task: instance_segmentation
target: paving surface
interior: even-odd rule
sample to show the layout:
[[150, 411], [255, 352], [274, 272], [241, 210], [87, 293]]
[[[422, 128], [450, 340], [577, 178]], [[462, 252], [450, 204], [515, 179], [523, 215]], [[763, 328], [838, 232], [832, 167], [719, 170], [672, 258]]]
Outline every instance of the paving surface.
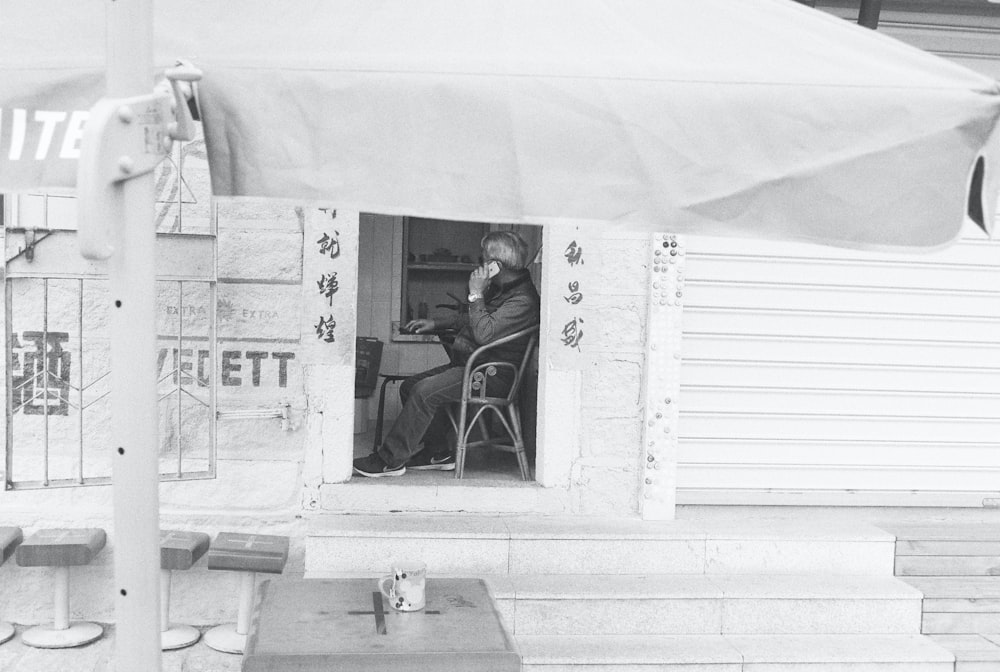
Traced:
[[[77, 648], [57, 650], [36, 649], [22, 644], [20, 636], [25, 628], [17, 627], [17, 637], [0, 646], [0, 669], [4, 672], [117, 672], [113, 663], [115, 628], [104, 623], [105, 633], [103, 638], [89, 645]], [[162, 653], [162, 672], [239, 672], [243, 656], [222, 653], [212, 650], [200, 641], [191, 647]]]

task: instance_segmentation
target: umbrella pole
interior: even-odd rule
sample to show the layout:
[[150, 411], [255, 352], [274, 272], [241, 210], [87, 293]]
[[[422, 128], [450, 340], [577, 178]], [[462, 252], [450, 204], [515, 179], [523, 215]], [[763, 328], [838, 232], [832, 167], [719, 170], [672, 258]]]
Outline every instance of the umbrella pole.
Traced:
[[[120, 220], [115, 223], [115, 251], [109, 260], [112, 407], [115, 607], [116, 617], [115, 669], [125, 671], [155, 672], [161, 669], [159, 585], [160, 577], [157, 418], [156, 388], [155, 247], [153, 174], [149, 173], [123, 182], [123, 203]], [[153, 84], [153, 0], [107, 0], [107, 96], [117, 98], [150, 94]]]

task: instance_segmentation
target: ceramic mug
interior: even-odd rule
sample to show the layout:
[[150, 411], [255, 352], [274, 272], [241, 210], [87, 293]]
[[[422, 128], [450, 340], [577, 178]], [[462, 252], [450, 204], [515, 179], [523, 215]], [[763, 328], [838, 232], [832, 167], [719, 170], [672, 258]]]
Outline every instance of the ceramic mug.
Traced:
[[379, 587], [383, 595], [389, 599], [392, 608], [403, 612], [417, 611], [425, 607], [426, 564], [422, 562], [414, 561], [412, 562], [395, 562], [392, 569], [393, 574], [382, 578], [379, 582]]

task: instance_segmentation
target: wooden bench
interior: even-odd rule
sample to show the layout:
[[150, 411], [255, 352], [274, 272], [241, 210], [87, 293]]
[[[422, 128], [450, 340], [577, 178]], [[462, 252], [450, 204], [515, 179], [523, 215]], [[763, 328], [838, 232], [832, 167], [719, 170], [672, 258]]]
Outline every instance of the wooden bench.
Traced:
[[23, 632], [22, 641], [27, 645], [39, 648], [65, 648], [79, 646], [100, 639], [104, 629], [98, 624], [83, 621], [71, 622], [69, 618], [69, 571], [72, 566], [88, 565], [106, 545], [106, 534], [103, 529], [95, 528], [78, 529], [43, 529], [29, 536], [16, 550], [16, 563], [22, 567], [54, 567], [54, 622], [50, 625], [40, 625]]
[[160, 535], [161, 567], [161, 649], [166, 650], [174, 650], [193, 645], [200, 637], [200, 632], [192, 626], [171, 624], [169, 614], [172, 577], [173, 571], [187, 571], [209, 550], [210, 538], [208, 534], [196, 532], [161, 530]]
[[[0, 527], [0, 566], [14, 553], [16, 547], [22, 542], [23, 538], [22, 530], [18, 527]], [[0, 644], [9, 641], [15, 635], [15, 629], [11, 624], [4, 622], [0, 622]]]
[[220, 532], [212, 543], [208, 555], [208, 570], [223, 570], [241, 572], [241, 582], [237, 622], [218, 626], [205, 633], [204, 641], [207, 646], [222, 652], [243, 654], [249, 630], [255, 584], [257, 573], [281, 574], [287, 561], [289, 546], [289, 538], [285, 536], [266, 535], [228, 532]]

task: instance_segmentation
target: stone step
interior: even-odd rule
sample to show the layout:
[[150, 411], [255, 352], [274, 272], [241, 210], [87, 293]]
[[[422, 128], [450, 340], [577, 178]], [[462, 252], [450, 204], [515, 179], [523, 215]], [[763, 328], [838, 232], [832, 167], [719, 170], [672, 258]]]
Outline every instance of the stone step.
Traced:
[[995, 672], [1000, 669], [1000, 646], [996, 643], [1000, 639], [1000, 635], [933, 635], [929, 637], [936, 643], [953, 653], [956, 657], [955, 672]]
[[694, 576], [687, 575], [607, 576], [556, 575], [511, 577], [496, 582], [494, 596], [514, 634], [734, 634], [829, 634], [920, 633], [921, 599], [920, 592], [890, 577], [847, 577], [739, 575]]
[[522, 656], [524, 672], [658, 672], [667, 670], [709, 672], [790, 672], [804, 670], [825, 672], [953, 672], [955, 656], [928, 638], [918, 635], [790, 635], [562, 636], [524, 635], [515, 637]]
[[[523, 672], [811, 672], [977, 672], [996, 671], [997, 658], [978, 646], [965, 644], [959, 649], [960, 667], [955, 667], [951, 638], [942, 640], [943, 647], [931, 639], [917, 635], [842, 635], [808, 636], [797, 635], [567, 636], [522, 635], [514, 637], [523, 660]], [[0, 647], [0, 669], [15, 671], [112, 672], [116, 627], [107, 624], [105, 637], [86, 647], [62, 650], [34, 649], [23, 644], [18, 637]], [[199, 641], [193, 647], [163, 653], [163, 670], [202, 670], [216, 672], [239, 672], [242, 657], [214, 651]], [[984, 661], [993, 667], [961, 667], [962, 659], [973, 665]]]
[[971, 634], [1000, 632], [1000, 577], [906, 577], [906, 582], [924, 593], [922, 631], [926, 634]]
[[897, 576], [1000, 576], [1000, 556], [972, 556], [964, 555], [942, 556], [898, 556], [896, 560], [895, 572]]
[[896, 574], [902, 576], [989, 576], [1000, 575], [1000, 526], [992, 523], [964, 523], [951, 521], [946, 523], [930, 524], [912, 524], [898, 523], [885, 527], [897, 536], [896, 551]]
[[[769, 575], [503, 575], [485, 577], [507, 629], [517, 635], [563, 635], [586, 634], [616, 635], [719, 634], [919, 634], [921, 625], [921, 593], [893, 577], [865, 576]], [[341, 573], [308, 573], [306, 578], [345, 578]], [[372, 573], [373, 586], [378, 578]]]
[[377, 572], [385, 570], [392, 559], [418, 558], [426, 562], [431, 573], [500, 574], [737, 574], [893, 574], [894, 536], [870, 525], [849, 523], [812, 524], [793, 521], [645, 521], [634, 519], [585, 519], [564, 517], [457, 515], [399, 515], [321, 515], [309, 521], [305, 554], [306, 572]]
[[925, 601], [957, 599], [981, 598], [985, 600], [1000, 600], [1000, 576], [990, 576], [986, 577], [904, 577], [900, 579], [906, 583], [918, 589], [925, 597]]
[[1000, 613], [937, 613], [925, 612], [923, 616], [922, 633], [927, 634], [964, 634], [995, 633], [1000, 632]]
[[938, 523], [915, 523], [897, 522], [887, 523], [881, 527], [892, 532], [900, 541], [907, 542], [923, 541], [928, 542], [989, 542], [1000, 543], [1000, 526], [993, 522], [963, 522], [950, 520]]

